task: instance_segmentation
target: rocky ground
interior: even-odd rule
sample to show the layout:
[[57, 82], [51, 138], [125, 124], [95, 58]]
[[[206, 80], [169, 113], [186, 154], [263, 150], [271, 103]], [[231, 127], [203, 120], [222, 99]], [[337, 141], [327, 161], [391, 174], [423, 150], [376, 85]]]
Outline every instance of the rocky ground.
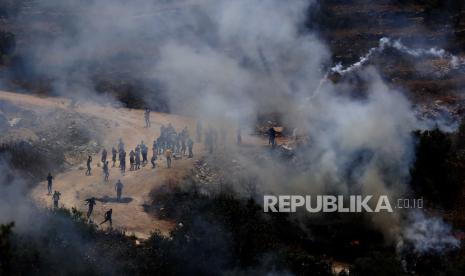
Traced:
[[[31, 183], [35, 184], [30, 195], [38, 204], [48, 208], [52, 205], [51, 196], [47, 194], [45, 177], [50, 170], [55, 177], [53, 188], [61, 193], [60, 205], [70, 209], [74, 208], [85, 213], [87, 209], [84, 200], [90, 197], [97, 197], [97, 204], [91, 219], [97, 223], [103, 220], [103, 213], [111, 207], [113, 211], [113, 226], [139, 238], [147, 238], [151, 232], [157, 230], [166, 234], [174, 227], [173, 222], [155, 217], [146, 211], [152, 205], [150, 193], [165, 185], [174, 185], [188, 178], [207, 191], [216, 191], [227, 188], [232, 183], [227, 179], [236, 179], [241, 182], [240, 175], [244, 173], [244, 167], [231, 151], [236, 151], [235, 138], [235, 131], [231, 129], [227, 133], [225, 142], [219, 142], [214, 152], [221, 153], [208, 156], [204, 154], [204, 146], [201, 142], [194, 145], [194, 158], [174, 160], [172, 168], [168, 169], [162, 155], [158, 160], [156, 169], [152, 169], [150, 163], [137, 171], [127, 171], [124, 175], [120, 171], [117, 162], [115, 167], [110, 167], [110, 177], [108, 182], [104, 181], [100, 159], [100, 150], [105, 147], [109, 152], [116, 145], [119, 138], [124, 140], [127, 151], [143, 141], [150, 146], [154, 138], [158, 137], [161, 124], [171, 123], [178, 131], [186, 126], [193, 132], [197, 123], [194, 119], [162, 113], [152, 113], [152, 128], [144, 128], [143, 110], [139, 110], [98, 105], [93, 103], [73, 104], [69, 100], [58, 98], [41, 98], [29, 95], [5, 92], [0, 92], [0, 99], [4, 131], [0, 137], [6, 150], [10, 150], [12, 156], [29, 171], [32, 165]], [[253, 131], [243, 132], [243, 146], [237, 154], [253, 154], [259, 156], [267, 140], [253, 135]], [[124, 185], [122, 202], [117, 202], [115, 198], [114, 184], [119, 178]], [[88, 155], [93, 155], [92, 176], [85, 176], [85, 160]], [[247, 187], [241, 184], [239, 190], [249, 194], [253, 186]], [[20, 150], [11, 150], [12, 145], [21, 144]], [[24, 159], [20, 153], [29, 151], [35, 154], [28, 154]]]
[[[68, 108], [56, 106], [17, 105], [3, 97], [0, 101], [0, 124], [1, 130], [0, 143], [2, 150], [11, 153], [12, 158], [19, 161], [35, 163], [39, 160], [46, 161], [32, 171], [26, 163], [24, 167], [33, 177], [42, 177], [50, 171], [57, 172], [71, 167], [83, 161], [89, 155], [94, 154], [100, 150], [102, 138], [98, 130], [105, 127], [106, 122], [96, 117], [80, 113]], [[24, 152], [21, 159], [17, 151]]]
[[[22, 141], [42, 153], [37, 156], [26, 156], [25, 168], [29, 168], [38, 160], [46, 160], [49, 164], [39, 163], [30, 179], [40, 182], [31, 192], [31, 197], [41, 205], [49, 208], [52, 204], [51, 196], [47, 194], [45, 178], [49, 168], [55, 178], [53, 188], [61, 193], [60, 206], [77, 209], [86, 213], [87, 208], [84, 200], [90, 197], [96, 197], [98, 201], [91, 219], [98, 223], [103, 219], [103, 213], [111, 207], [113, 211], [114, 226], [140, 238], [147, 238], [152, 231], [158, 230], [167, 234], [172, 226], [172, 222], [155, 219], [145, 212], [144, 208], [149, 192], [158, 186], [171, 180], [181, 179], [187, 174], [194, 161], [190, 159], [175, 160], [172, 169], [167, 169], [164, 159], [159, 159], [157, 168], [152, 170], [149, 164], [138, 171], [121, 174], [117, 167], [110, 168], [110, 178], [108, 182], [103, 181], [102, 166], [100, 162], [99, 150], [104, 147], [108, 150], [115, 146], [119, 138], [123, 138], [127, 148], [133, 148], [143, 140], [149, 145], [159, 134], [160, 125], [170, 122], [178, 130], [186, 126], [195, 130], [195, 122], [185, 117], [158, 113], [152, 113], [152, 128], [146, 129], [143, 124], [143, 111], [97, 105], [90, 103], [77, 106], [70, 106], [70, 101], [57, 98], [43, 98], [0, 91], [0, 101], [4, 104], [2, 109], [6, 132], [0, 136], [5, 145]], [[125, 184], [122, 202], [116, 202], [115, 197], [114, 185], [118, 178]], [[92, 176], [85, 176], [84, 172], [85, 164], [84, 159], [88, 154], [94, 157]], [[196, 145], [194, 149], [195, 155], [201, 155], [203, 150], [202, 145]], [[18, 159], [18, 151], [11, 151], [11, 156]], [[10, 148], [5, 146], [6, 151]]]

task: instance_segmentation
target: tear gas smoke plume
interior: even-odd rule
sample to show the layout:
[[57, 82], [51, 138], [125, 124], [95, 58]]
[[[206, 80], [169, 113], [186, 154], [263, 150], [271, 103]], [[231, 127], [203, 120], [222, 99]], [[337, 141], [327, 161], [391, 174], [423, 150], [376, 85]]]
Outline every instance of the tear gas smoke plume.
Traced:
[[427, 49], [417, 49], [409, 47], [404, 44], [399, 40], [394, 40], [388, 37], [384, 37], [379, 40], [379, 45], [371, 49], [355, 63], [345, 67], [340, 63], [339, 63], [330, 69], [330, 72], [335, 73], [342, 75], [352, 72], [359, 69], [364, 65], [370, 61], [370, 59], [373, 55], [381, 53], [385, 50], [391, 48], [396, 50], [404, 54], [414, 57], [431, 57], [443, 59], [448, 61], [450, 66], [455, 69], [460, 67], [465, 64], [465, 60], [450, 53], [449, 53], [443, 49], [440, 49], [435, 47]]
[[[115, 71], [122, 75], [133, 75], [149, 83], [161, 83], [167, 93], [171, 110], [203, 119], [210, 119], [206, 123], [236, 128], [238, 123], [253, 126], [256, 113], [284, 113], [283, 121], [305, 130], [312, 144], [300, 154], [309, 164], [303, 171], [295, 172], [287, 164], [273, 161], [259, 164], [247, 156], [236, 157], [260, 178], [263, 191], [283, 194], [334, 192], [397, 196], [403, 195], [408, 189], [409, 168], [413, 160], [414, 143], [411, 132], [425, 127], [415, 116], [412, 106], [401, 92], [387, 86], [373, 67], [358, 72], [374, 54], [391, 47], [414, 57], [427, 56], [449, 59], [453, 66], [459, 66], [463, 61], [439, 49], [419, 50], [409, 48], [398, 41], [382, 38], [378, 47], [372, 49], [356, 63], [347, 67], [338, 64], [330, 70], [341, 74], [356, 72], [367, 84], [366, 98], [354, 99], [349, 94], [357, 89], [345, 81], [336, 84], [320, 82], [327, 77], [321, 69], [331, 63], [329, 50], [316, 35], [305, 30], [303, 26], [311, 1], [248, 0], [226, 1], [160, 1], [138, 0], [129, 2], [121, 0], [102, 0], [86, 1], [86, 6], [78, 1], [46, 0], [34, 3], [36, 9], [42, 11], [42, 16], [51, 16], [60, 26], [56, 36], [46, 40], [37, 40], [32, 47], [23, 48], [30, 58], [32, 71], [46, 67], [54, 82], [54, 88], [61, 94], [82, 97], [92, 92], [91, 78], [95, 72], [107, 73]], [[408, 225], [399, 214], [394, 213], [384, 216], [376, 214], [371, 217], [372, 223], [382, 231], [390, 242], [404, 238], [419, 242], [418, 235], [413, 235]], [[35, 17], [23, 21], [32, 30], [37, 29]], [[423, 236], [448, 235], [443, 231], [434, 231]], [[448, 243], [450, 239], [437, 238], [440, 242]]]
[[[407, 227], [404, 228], [402, 234], [406, 240], [411, 243], [415, 251], [419, 253], [428, 252], [440, 252], [448, 248], [456, 248], [460, 246], [460, 242], [451, 234], [451, 226], [446, 224], [441, 218], [434, 217], [430, 218], [425, 217], [424, 213], [414, 211], [409, 213], [408, 218], [409, 223]], [[402, 247], [401, 242], [398, 246]]]

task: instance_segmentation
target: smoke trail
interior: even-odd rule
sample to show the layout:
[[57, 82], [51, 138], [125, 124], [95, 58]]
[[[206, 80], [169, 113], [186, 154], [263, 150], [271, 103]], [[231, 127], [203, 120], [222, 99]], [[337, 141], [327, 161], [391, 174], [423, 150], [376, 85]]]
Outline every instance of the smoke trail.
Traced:
[[433, 57], [448, 60], [449, 64], [452, 68], [456, 69], [465, 64], [465, 59], [456, 56], [450, 53], [443, 49], [440, 49], [435, 47], [427, 49], [417, 49], [409, 47], [404, 44], [399, 40], [394, 40], [388, 37], [384, 37], [379, 40], [379, 45], [371, 49], [355, 63], [345, 67], [340, 63], [330, 68], [330, 73], [337, 73], [341, 75], [345, 75], [354, 71], [360, 68], [371, 60], [369, 59], [376, 54], [380, 54], [385, 50], [391, 48], [396, 50], [400, 52], [417, 58], [422, 57]]
[[370, 61], [370, 59], [374, 54], [379, 53], [383, 51], [385, 47], [385, 44], [381, 41], [383, 41], [383, 38], [382, 38], [378, 47], [371, 48], [368, 52], [368, 53], [363, 56], [360, 57], [359, 61], [355, 62], [355, 63], [344, 68], [344, 66], [340, 63], [337, 64], [331, 68], [330, 67], [330, 72], [333, 73], [337, 73], [341, 75], [345, 75], [354, 71], [360, 68], [368, 62]]
[[[434, 47], [427, 49], [418, 48], [418, 49], [409, 47], [402, 43], [400, 39], [396, 40], [386, 37], [384, 37], [379, 40], [378, 46], [372, 48], [356, 62], [347, 66], [343, 66], [341, 62], [330, 68], [320, 81], [316, 89], [312, 92], [311, 96], [306, 98], [307, 102], [317, 97], [320, 92], [322, 87], [329, 81], [329, 76], [332, 74], [339, 74], [341, 77], [359, 70], [369, 63], [372, 57], [382, 53], [387, 49], [394, 49], [402, 53], [416, 58], [425, 57], [430, 57], [439, 58], [447, 61], [451, 69], [458, 69], [465, 66], [465, 58], [459, 57], [452, 54], [443, 49]], [[439, 124], [441, 126], [445, 125], [444, 130], [456, 129], [449, 126], [451, 124]], [[430, 126], [433, 123], [429, 122]]]

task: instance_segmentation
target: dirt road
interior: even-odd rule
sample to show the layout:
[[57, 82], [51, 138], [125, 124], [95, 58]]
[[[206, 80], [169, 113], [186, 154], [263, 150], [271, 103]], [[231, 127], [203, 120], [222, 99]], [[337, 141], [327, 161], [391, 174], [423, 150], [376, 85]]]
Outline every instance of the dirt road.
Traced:
[[[150, 164], [134, 172], [127, 171], [125, 175], [121, 174], [118, 168], [110, 168], [110, 177], [108, 182], [104, 181], [100, 160], [100, 156], [93, 156], [93, 172], [91, 176], [85, 176], [85, 163], [77, 164], [65, 172], [55, 176], [53, 189], [61, 192], [60, 204], [67, 208], [75, 207], [85, 213], [87, 209], [84, 200], [93, 196], [99, 199], [92, 216], [95, 223], [102, 222], [104, 211], [113, 208], [113, 227], [126, 230], [128, 234], [133, 234], [140, 238], [147, 238], [152, 231], [158, 230], [167, 234], [173, 226], [173, 222], [156, 219], [143, 211], [143, 204], [149, 201], [148, 195], [152, 189], [165, 183], [170, 179], [180, 179], [188, 173], [193, 165], [194, 159], [175, 160], [171, 169], [167, 168], [163, 158], [158, 160], [156, 169], [152, 169]], [[143, 140], [150, 148], [155, 137], [159, 136], [160, 125], [171, 123], [179, 131], [186, 125], [189, 129], [192, 136], [195, 129], [195, 120], [181, 116], [157, 113], [152, 113], [152, 128], [144, 128], [143, 110], [137, 110], [122, 108], [107, 107], [89, 103], [86, 103], [73, 107], [74, 111], [103, 119], [109, 122], [108, 127], [102, 129], [103, 145], [109, 152], [109, 156], [111, 160], [111, 147], [116, 146], [119, 138], [123, 138], [127, 152]], [[5, 92], [0, 92], [0, 100], [5, 100], [22, 107], [32, 109], [68, 109], [70, 105], [70, 100], [58, 98], [40, 98], [28, 95]], [[43, 206], [51, 207], [52, 203], [51, 196], [47, 195], [46, 183], [44, 180], [31, 193], [31, 197]], [[122, 203], [116, 202], [115, 183], [120, 178], [124, 185]], [[196, 159], [203, 153], [203, 146], [195, 143], [194, 152]], [[151, 150], [149, 150], [149, 159], [151, 156]]]

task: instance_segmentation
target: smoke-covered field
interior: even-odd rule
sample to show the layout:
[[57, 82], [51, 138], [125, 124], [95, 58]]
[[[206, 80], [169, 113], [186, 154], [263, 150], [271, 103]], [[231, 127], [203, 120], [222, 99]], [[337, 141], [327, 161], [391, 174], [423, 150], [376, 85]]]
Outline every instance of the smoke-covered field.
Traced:
[[[0, 127], [0, 274], [25, 275], [160, 275], [461, 275], [465, 268], [463, 241], [465, 234], [464, 192], [465, 166], [464, 88], [465, 84], [465, 5], [462, 1], [320, 0], [132, 0], [0, 0]], [[347, 204], [350, 196], [387, 197], [393, 205], [393, 212], [308, 212], [302, 204], [295, 212], [266, 212], [265, 196], [342, 196]], [[421, 202], [421, 206], [397, 206], [406, 202]], [[376, 202], [367, 204], [375, 210]]]

